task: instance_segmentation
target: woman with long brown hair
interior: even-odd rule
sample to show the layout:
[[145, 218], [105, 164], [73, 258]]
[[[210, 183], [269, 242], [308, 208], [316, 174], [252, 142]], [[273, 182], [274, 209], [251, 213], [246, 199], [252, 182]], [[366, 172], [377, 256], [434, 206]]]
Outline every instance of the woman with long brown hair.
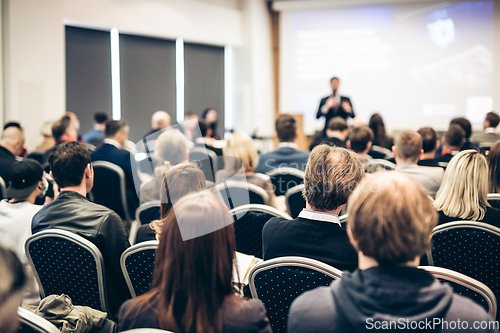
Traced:
[[232, 283], [233, 262], [235, 257], [235, 239], [231, 216], [225, 204], [209, 191], [186, 195], [178, 201], [169, 212], [164, 222], [157, 251], [152, 290], [147, 293], [124, 303], [119, 311], [119, 329], [124, 330], [136, 328], [157, 328], [178, 333], [203, 333], [272, 332], [266, 315], [264, 305], [258, 300], [247, 300], [235, 294]]
[[374, 138], [372, 142], [373, 145], [383, 147], [391, 150], [394, 143], [394, 140], [387, 135], [384, 122], [380, 114], [374, 113], [369, 120], [369, 125], [368, 125], [374, 134]]

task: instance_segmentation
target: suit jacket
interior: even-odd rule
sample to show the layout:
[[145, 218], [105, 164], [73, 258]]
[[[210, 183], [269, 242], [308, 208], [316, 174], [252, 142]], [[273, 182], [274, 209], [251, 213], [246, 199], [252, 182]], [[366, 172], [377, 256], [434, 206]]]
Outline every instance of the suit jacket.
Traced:
[[[127, 202], [130, 216], [135, 216], [135, 211], [139, 205], [139, 199], [136, 192], [134, 182], [134, 172], [131, 167], [130, 152], [118, 148], [111, 144], [106, 143], [91, 154], [92, 161], [106, 161], [114, 164], [122, 168], [125, 174]], [[139, 179], [137, 175], [135, 175], [135, 179]]]
[[281, 167], [289, 167], [297, 169], [304, 171], [309, 157], [309, 152], [301, 151], [291, 147], [282, 147], [277, 150], [268, 153], [262, 154], [259, 158], [259, 163], [255, 171], [257, 173], [266, 173], [274, 169]]
[[443, 168], [437, 167], [428, 167], [420, 166], [416, 164], [412, 163], [404, 163], [396, 167], [395, 171], [408, 175], [412, 178], [424, 188], [429, 196], [435, 197], [436, 193], [439, 189], [444, 175], [444, 171]]
[[329, 138], [324, 136], [320, 133], [314, 140], [311, 144], [309, 148], [310, 152], [311, 151], [318, 145], [322, 143], [327, 143], [331, 145], [339, 147], [346, 148], [346, 142], [334, 137]]
[[[333, 118], [338, 116], [347, 119], [348, 117], [355, 118], [354, 112], [351, 101], [348, 97], [341, 96], [340, 103], [336, 111], [333, 107], [329, 109], [325, 115], [321, 110], [321, 109], [331, 95], [330, 95], [321, 99], [320, 103], [316, 117], [318, 120], [321, 116], [325, 116], [325, 124], [324, 128], [323, 133], [326, 134], [326, 129], [328, 125], [329, 120]], [[349, 113], [343, 109], [342, 104], [345, 101], [350, 104], [352, 111]]]
[[494, 143], [500, 139], [500, 138], [499, 134], [491, 132], [485, 133], [487, 132], [478, 132], [480, 133], [475, 133], [471, 138], [471, 142], [479, 144], [480, 143], [487, 142]]

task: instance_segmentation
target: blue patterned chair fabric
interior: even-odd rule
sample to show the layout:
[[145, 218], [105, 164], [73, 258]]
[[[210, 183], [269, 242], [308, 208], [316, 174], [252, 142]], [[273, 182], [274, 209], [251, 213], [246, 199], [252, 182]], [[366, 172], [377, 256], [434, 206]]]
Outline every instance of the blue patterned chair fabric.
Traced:
[[288, 204], [290, 216], [295, 219], [306, 206], [306, 202], [304, 198], [302, 196], [302, 192], [297, 192], [288, 196], [287, 201], [288, 199]]
[[137, 297], [138, 296], [143, 294], [150, 290], [151, 283], [153, 279], [154, 266], [155, 262], [155, 249], [144, 249], [146, 250], [139, 251], [129, 255], [125, 261], [125, 266], [127, 271], [135, 293]]
[[268, 213], [249, 210], [244, 216], [234, 222], [236, 245], [237, 251], [245, 254], [252, 255], [259, 258], [263, 258], [262, 249], [262, 229], [265, 223], [274, 216]]
[[277, 174], [273, 176], [270, 176], [274, 189], [275, 195], [278, 196], [285, 195], [286, 191], [291, 188], [298, 185], [303, 183], [303, 178], [290, 174]]
[[156, 207], [152, 207], [142, 210], [139, 214], [139, 219], [142, 225], [148, 224], [154, 220], [157, 220], [161, 218], [161, 208], [158, 206], [154, 206]]

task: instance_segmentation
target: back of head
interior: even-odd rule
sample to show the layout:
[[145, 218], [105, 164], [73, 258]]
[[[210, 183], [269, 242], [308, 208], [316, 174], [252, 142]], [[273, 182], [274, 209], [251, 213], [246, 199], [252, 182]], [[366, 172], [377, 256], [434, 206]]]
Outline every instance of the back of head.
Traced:
[[375, 113], [370, 117], [368, 125], [369, 127], [373, 132], [374, 134], [374, 140], [381, 139], [385, 139], [386, 135], [385, 125], [382, 118], [379, 113]]
[[500, 140], [495, 142], [491, 148], [487, 157], [488, 162], [489, 178], [489, 193], [500, 193]]
[[486, 159], [483, 155], [475, 150], [465, 150], [454, 156], [450, 161], [446, 169], [441, 186], [436, 195], [434, 205], [438, 211], [442, 211], [446, 215], [457, 219], [474, 220], [479, 220], [483, 218], [486, 209], [489, 205], [487, 201], [488, 185], [488, 167]]
[[[225, 157], [229, 156], [235, 158], [230, 160], [225, 158], [225, 167], [230, 171], [237, 171], [240, 167], [242, 162], [243, 167], [245, 171], [254, 171], [257, 166], [258, 162], [258, 154], [256, 149], [250, 136], [244, 133], [233, 133], [227, 141], [226, 145], [223, 149], [223, 153]], [[239, 161], [236, 164], [236, 159]]]
[[291, 115], [283, 114], [278, 117], [275, 124], [275, 127], [278, 139], [281, 142], [292, 142], [296, 139], [297, 128], [295, 119]]
[[3, 128], [4, 130], [10, 127], [16, 127], [21, 130], [22, 130], [22, 127], [20, 123], [16, 121], [10, 121], [6, 123], [5, 123]]
[[327, 128], [332, 131], [335, 131], [342, 132], [349, 128], [345, 119], [341, 117], [333, 117], [328, 123], [328, 124]]
[[43, 137], [47, 138], [51, 138], [53, 137], [52, 128], [53, 124], [51, 121], [48, 121], [44, 122], [41, 128], [41, 130], [40, 132]]
[[348, 225], [352, 233], [353, 238], [357, 241], [357, 249], [367, 256], [373, 258], [381, 265], [395, 265], [407, 263], [424, 254], [430, 247], [430, 235], [437, 222], [437, 214], [431, 202], [426, 193], [420, 186], [407, 176], [396, 173], [381, 172], [363, 180], [350, 197], [348, 204]]
[[500, 121], [500, 117], [497, 113], [492, 111], [493, 112], [489, 112], [486, 114], [485, 121], [489, 121], [489, 127], [496, 128], [498, 125]]
[[111, 120], [106, 123], [105, 132], [106, 139], [107, 138], [113, 138], [117, 133], [121, 131], [127, 126], [128, 126], [127, 122], [125, 120], [121, 119], [122, 120]]
[[310, 155], [305, 172], [303, 196], [312, 209], [319, 211], [332, 211], [347, 203], [348, 198], [351, 193], [364, 176], [364, 170], [361, 163], [352, 152], [346, 149], [332, 146], [325, 144], [320, 144], [313, 149]]
[[55, 122], [52, 126], [52, 134], [55, 140], [58, 141], [63, 137], [67, 130], [71, 125], [71, 118], [68, 116], [64, 116], [59, 120]]
[[422, 137], [417, 132], [413, 131], [403, 131], [397, 137], [395, 146], [396, 146], [397, 157], [404, 161], [407, 160], [416, 161], [420, 154], [422, 149]]
[[94, 119], [95, 123], [99, 124], [103, 124], [107, 122], [109, 117], [108, 116], [106, 113], [102, 112], [98, 112], [94, 114]]
[[422, 127], [424, 128], [420, 128], [417, 132], [421, 136], [422, 140], [422, 148], [425, 154], [433, 151], [436, 150], [436, 147], [438, 139], [436, 131], [433, 128], [429, 127]]
[[200, 131], [200, 133], [202, 137], [206, 137], [208, 132], [209, 126], [206, 120], [202, 119], [200, 119], [198, 120], [198, 124]]
[[0, 332], [5, 333], [13, 333], [18, 331], [18, 323], [17, 308], [21, 305], [22, 299], [22, 290], [25, 284], [25, 277], [22, 264], [17, 257], [12, 251], [0, 246]]
[[84, 145], [77, 142], [65, 142], [58, 145], [54, 151], [50, 155], [48, 160], [52, 174], [56, 183], [57, 183], [60, 188], [79, 186], [82, 182], [85, 169], [89, 163], [91, 163], [90, 151]]
[[469, 139], [472, 133], [472, 126], [469, 120], [464, 117], [459, 117], [451, 120], [450, 125], [457, 125], [461, 127], [464, 130], [466, 139]]
[[[176, 331], [201, 333], [206, 332], [222, 332], [222, 320], [220, 310], [225, 297], [233, 294], [232, 279], [233, 262], [236, 248], [231, 216], [225, 204], [209, 191], [187, 195], [180, 199], [169, 213], [163, 226], [156, 259], [154, 278], [154, 285], [151, 294], [159, 294], [159, 303], [157, 308], [160, 325], [162, 329], [177, 327]], [[201, 234], [202, 236], [192, 238], [191, 236]]]
[[176, 165], [186, 160], [188, 151], [188, 141], [184, 134], [177, 129], [168, 129], [161, 134], [156, 141], [155, 146], [155, 155], [159, 161], [159, 162], [163, 163], [168, 162], [172, 165]]
[[373, 141], [374, 136], [372, 130], [367, 126], [361, 126], [353, 128], [353, 129], [349, 135], [349, 139], [352, 150], [357, 153], [363, 153], [367, 148], [369, 143]]
[[465, 132], [461, 126], [455, 124], [451, 125], [450, 125], [449, 129], [446, 131], [445, 136], [445, 146], [450, 147], [452, 147], [461, 148], [464, 142], [465, 136]]
[[0, 138], [0, 143], [3, 145], [9, 146], [9, 147], [17, 143], [15, 142], [24, 144], [24, 134], [23, 130], [17, 127], [13, 126], [6, 128], [2, 133], [1, 137]]
[[152, 127], [154, 130], [158, 130], [165, 129], [170, 126], [171, 122], [171, 118], [169, 114], [167, 112], [163, 111], [158, 111], [153, 114], [152, 119]]

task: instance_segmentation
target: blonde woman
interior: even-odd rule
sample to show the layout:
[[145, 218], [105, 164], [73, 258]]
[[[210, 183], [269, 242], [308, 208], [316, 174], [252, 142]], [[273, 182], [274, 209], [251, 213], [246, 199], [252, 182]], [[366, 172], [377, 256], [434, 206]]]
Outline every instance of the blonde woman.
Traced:
[[478, 221], [492, 224], [500, 227], [500, 210], [491, 207], [487, 202], [488, 184], [488, 167], [486, 159], [483, 155], [474, 150], [466, 150], [459, 153], [452, 158], [445, 172], [441, 187], [437, 193], [434, 205], [439, 214], [439, 224], [455, 221], [464, 220]]
[[270, 205], [276, 207], [276, 199], [272, 183], [268, 175], [254, 172], [258, 164], [258, 153], [254, 146], [252, 139], [247, 134], [241, 133], [235, 133], [227, 140], [226, 145], [223, 149], [223, 153], [225, 166], [224, 170], [219, 170], [216, 174], [216, 183], [218, 184], [227, 180], [235, 175], [241, 167], [243, 167], [247, 182], [258, 186], [267, 191], [270, 199]]

